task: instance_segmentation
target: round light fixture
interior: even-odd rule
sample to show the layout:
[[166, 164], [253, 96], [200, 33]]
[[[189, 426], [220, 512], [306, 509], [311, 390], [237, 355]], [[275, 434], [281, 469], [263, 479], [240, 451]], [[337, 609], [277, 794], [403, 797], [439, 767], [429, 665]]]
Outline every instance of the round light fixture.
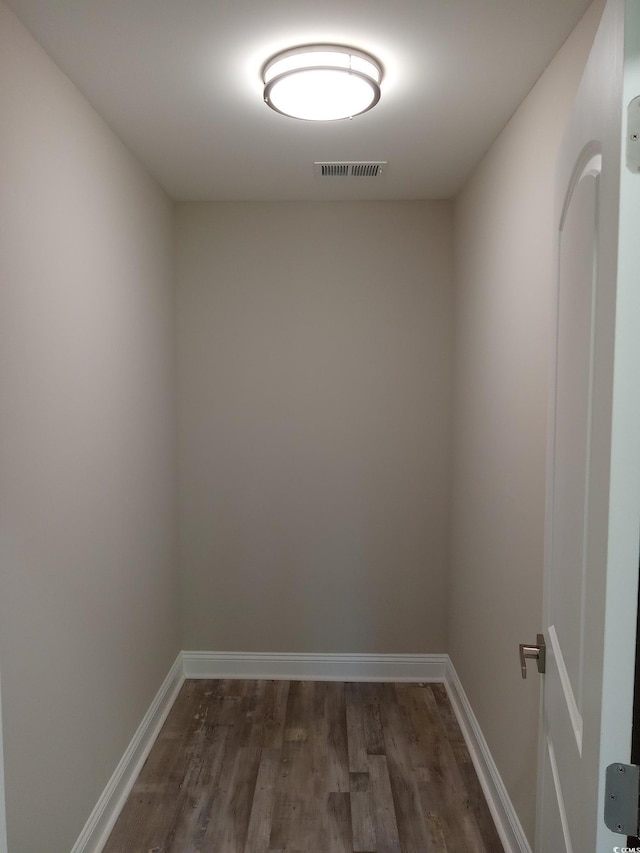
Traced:
[[331, 121], [353, 117], [369, 110], [376, 105], [380, 97], [381, 65], [374, 57], [359, 50], [337, 45], [320, 44], [303, 46], [278, 53], [267, 62], [263, 69], [264, 99], [267, 105], [279, 113], [295, 118], [312, 121]]

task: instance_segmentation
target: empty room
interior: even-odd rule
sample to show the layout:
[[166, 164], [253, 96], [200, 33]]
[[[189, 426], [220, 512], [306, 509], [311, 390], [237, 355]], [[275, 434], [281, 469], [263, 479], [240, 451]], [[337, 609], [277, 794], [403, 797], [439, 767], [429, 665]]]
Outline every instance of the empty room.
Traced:
[[607, 853], [635, 842], [639, 815], [624, 809], [640, 763], [639, 701], [634, 708], [640, 507], [639, 287], [640, 147], [640, 13], [635, 0], [297, 0], [0, 0], [0, 853], [423, 853]]

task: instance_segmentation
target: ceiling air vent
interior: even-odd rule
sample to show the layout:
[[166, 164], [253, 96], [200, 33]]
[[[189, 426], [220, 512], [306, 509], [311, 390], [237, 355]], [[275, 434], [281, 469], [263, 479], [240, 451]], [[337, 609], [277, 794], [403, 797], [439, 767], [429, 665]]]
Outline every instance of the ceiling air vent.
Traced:
[[387, 161], [345, 161], [343, 162], [315, 162], [314, 165], [316, 175], [323, 178], [328, 177], [361, 177], [370, 178], [381, 177], [387, 165]]

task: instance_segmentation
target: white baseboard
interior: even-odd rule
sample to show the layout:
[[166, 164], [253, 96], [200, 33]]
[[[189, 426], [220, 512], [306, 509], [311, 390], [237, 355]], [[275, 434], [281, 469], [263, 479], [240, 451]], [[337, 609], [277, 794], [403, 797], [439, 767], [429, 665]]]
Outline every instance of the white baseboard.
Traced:
[[270, 679], [357, 681], [396, 681], [423, 682], [444, 680], [447, 656], [443, 654], [424, 655], [418, 654], [348, 654], [256, 653], [185, 651], [183, 657], [185, 678], [247, 678]]
[[71, 853], [100, 853], [104, 846], [140, 770], [186, 678], [246, 678], [312, 680], [367, 681], [444, 682], [501, 840], [507, 853], [531, 853], [531, 849], [454, 666], [446, 654], [423, 655], [415, 654], [316, 654], [294, 653], [249, 653], [186, 651], [180, 653], [157, 694], [87, 822]]
[[506, 853], [532, 853], [529, 843], [511, 801], [461, 682], [451, 661], [448, 657], [444, 680], [450, 700], [467, 745], [477, 774]]
[[131, 789], [166, 718], [184, 681], [182, 655], [180, 653], [156, 695], [105, 789], [99, 799], [79, 837], [70, 853], [100, 853], [104, 846]]

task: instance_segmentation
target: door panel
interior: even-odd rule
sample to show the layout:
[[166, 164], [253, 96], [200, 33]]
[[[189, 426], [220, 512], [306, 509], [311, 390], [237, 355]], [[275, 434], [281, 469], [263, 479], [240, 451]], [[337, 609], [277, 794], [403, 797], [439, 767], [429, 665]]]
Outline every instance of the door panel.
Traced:
[[555, 508], [551, 533], [550, 610], [550, 637], [563, 693], [573, 724], [578, 750], [582, 752], [585, 607], [588, 551], [587, 547], [591, 443], [596, 277], [595, 273], [601, 156], [595, 155], [579, 161], [571, 185], [560, 227], [559, 242], [555, 425], [555, 464], [552, 499]]
[[[570, 836], [564, 797], [558, 771], [554, 748], [550, 740], [546, 738], [545, 743], [546, 759], [544, 763], [545, 779], [544, 777], [543, 809], [545, 817], [545, 829], [546, 837], [556, 843], [558, 850], [565, 850], [569, 853], [573, 853], [573, 849]], [[562, 842], [558, 843], [559, 838]]]

